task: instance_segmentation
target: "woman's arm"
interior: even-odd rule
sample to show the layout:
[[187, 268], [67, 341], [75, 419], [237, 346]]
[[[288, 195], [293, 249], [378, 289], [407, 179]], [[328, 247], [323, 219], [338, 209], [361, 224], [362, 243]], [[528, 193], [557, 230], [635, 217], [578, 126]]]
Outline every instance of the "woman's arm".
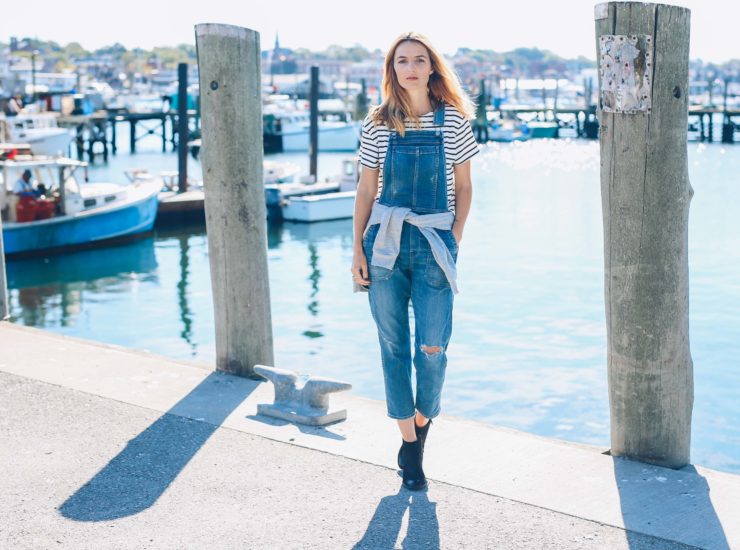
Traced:
[[364, 254], [362, 243], [363, 234], [369, 218], [373, 203], [377, 193], [379, 168], [373, 169], [363, 165], [361, 169], [361, 173], [357, 188], [356, 197], [354, 208], [354, 220], [353, 227], [354, 231], [353, 248], [353, 261], [351, 270], [356, 281], [364, 285], [369, 284], [368, 273], [367, 260]]
[[454, 165], [455, 189], [455, 220], [453, 224], [452, 230], [458, 244], [461, 242], [465, 223], [470, 210], [472, 198], [471, 164], [469, 160], [461, 164]]
[[373, 203], [377, 193], [379, 169], [372, 169], [362, 165], [361, 174], [358, 184], [354, 209], [354, 250], [362, 251], [362, 237], [369, 218]]

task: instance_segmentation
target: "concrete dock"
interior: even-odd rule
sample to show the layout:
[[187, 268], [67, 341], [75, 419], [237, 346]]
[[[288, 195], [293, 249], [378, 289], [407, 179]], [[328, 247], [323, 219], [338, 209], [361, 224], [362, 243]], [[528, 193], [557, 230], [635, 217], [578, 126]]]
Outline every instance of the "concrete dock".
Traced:
[[334, 406], [348, 409], [347, 421], [324, 428], [306, 428], [256, 415], [257, 404], [273, 402], [271, 385], [212, 371], [212, 366], [176, 361], [144, 352], [70, 338], [2, 322], [0, 334], [0, 548], [281, 548], [533, 548], [666, 549], [694, 547], [716, 549], [740, 548], [740, 476], [692, 466], [675, 471], [609, 456], [603, 448], [565, 442], [443, 415], [436, 419], [429, 435], [425, 460], [429, 490], [415, 494], [402, 488], [394, 459], [401, 440], [394, 422], [386, 417], [384, 403], [353, 396], [351, 392], [331, 396]]

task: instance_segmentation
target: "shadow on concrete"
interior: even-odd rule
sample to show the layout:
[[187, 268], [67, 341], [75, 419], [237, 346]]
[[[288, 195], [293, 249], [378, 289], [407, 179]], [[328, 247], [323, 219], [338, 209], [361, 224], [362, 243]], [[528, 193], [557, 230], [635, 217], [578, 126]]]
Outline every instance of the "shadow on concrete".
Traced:
[[383, 497], [380, 501], [364, 535], [352, 548], [356, 550], [365, 549], [397, 548], [396, 543], [401, 530], [403, 516], [408, 508], [409, 513], [408, 526], [405, 538], [401, 542], [401, 549], [414, 549], [421, 548], [433, 550], [440, 548], [439, 527], [436, 508], [437, 504], [428, 500], [427, 491], [411, 492], [402, 487], [397, 494]]
[[318, 436], [341, 441], [346, 440], [346, 437], [340, 434], [332, 432], [326, 426], [309, 426], [290, 422], [285, 420], [259, 415], [248, 415], [244, 417], [264, 424], [275, 426], [279, 426], [292, 425], [299, 429], [301, 433], [309, 435]]
[[214, 371], [186, 396], [138, 436], [128, 442], [125, 448], [80, 489], [63, 503], [59, 510], [64, 517], [79, 521], [100, 521], [117, 519], [138, 513], [152, 506], [209, 438], [223, 422], [254, 390], [260, 382]]
[[724, 530], [713, 506], [707, 481], [691, 464], [676, 471], [620, 457], [612, 457], [616, 484], [619, 492], [622, 515], [630, 548], [644, 548], [644, 538], [637, 535], [641, 533], [701, 548], [716, 550], [730, 550]]

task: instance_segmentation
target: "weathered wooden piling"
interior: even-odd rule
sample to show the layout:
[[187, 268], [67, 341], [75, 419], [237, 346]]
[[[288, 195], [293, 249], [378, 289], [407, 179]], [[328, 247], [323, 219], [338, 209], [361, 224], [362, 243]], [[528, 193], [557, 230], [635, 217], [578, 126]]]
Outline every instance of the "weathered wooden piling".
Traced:
[[178, 193], [184, 193], [187, 189], [187, 161], [189, 129], [188, 110], [188, 96], [187, 92], [188, 82], [188, 66], [185, 62], [178, 64], [178, 84], [177, 127], [178, 135], [177, 139], [178, 147]]
[[202, 161], [205, 191], [205, 208], [215, 316], [217, 369], [244, 376], [262, 379], [254, 371], [254, 364], [274, 365], [267, 258], [266, 213], [262, 168], [263, 163], [259, 32], [240, 27], [218, 24], [198, 24], [195, 28], [202, 112]]
[[319, 86], [319, 66], [312, 66], [310, 74], [310, 93], [309, 97], [310, 109], [309, 155], [310, 157], [310, 173], [316, 182], [318, 179], [318, 171], [317, 171], [319, 139], [318, 132], [318, 108]]
[[5, 320], [9, 317], [9, 310], [7, 288], [5, 264], [4, 247], [2, 235], [2, 221], [0, 218], [0, 321]]
[[599, 101], [602, 203], [603, 207], [608, 374], [611, 421], [611, 453], [674, 468], [688, 464], [693, 400], [693, 365], [689, 347], [687, 242], [689, 205], [693, 193], [687, 174], [688, 65], [690, 10], [681, 7], [635, 2], [611, 2], [595, 6], [597, 58], [600, 64]]

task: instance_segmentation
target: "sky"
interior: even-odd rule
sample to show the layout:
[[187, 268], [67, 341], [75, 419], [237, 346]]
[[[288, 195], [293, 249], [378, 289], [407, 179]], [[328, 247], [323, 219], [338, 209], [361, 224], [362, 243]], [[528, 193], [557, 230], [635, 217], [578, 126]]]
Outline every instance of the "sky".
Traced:
[[[8, 43], [10, 36], [35, 37], [64, 44], [75, 41], [90, 50], [118, 42], [129, 48], [194, 43], [194, 25], [198, 23], [227, 23], [259, 31], [262, 50], [271, 49], [278, 32], [281, 46], [292, 48], [304, 47], [316, 51], [333, 44], [348, 46], [359, 44], [369, 49], [386, 49], [396, 36], [410, 30], [424, 33], [442, 53], [453, 54], [458, 47], [504, 51], [520, 47], [536, 47], [549, 50], [563, 57], [584, 56], [595, 59], [594, 0], [469, 0], [462, 2], [375, 0], [356, 2], [345, 0], [213, 0], [206, 1], [179, 0], [175, 2], [132, 0], [118, 3], [83, 0], [34, 0], [31, 12], [18, 5], [16, 10], [4, 10], [0, 20], [0, 41]], [[720, 63], [732, 58], [740, 58], [740, 47], [735, 37], [740, 20], [740, 3], [736, 0], [684, 0], [675, 4], [692, 9], [690, 58]]]

